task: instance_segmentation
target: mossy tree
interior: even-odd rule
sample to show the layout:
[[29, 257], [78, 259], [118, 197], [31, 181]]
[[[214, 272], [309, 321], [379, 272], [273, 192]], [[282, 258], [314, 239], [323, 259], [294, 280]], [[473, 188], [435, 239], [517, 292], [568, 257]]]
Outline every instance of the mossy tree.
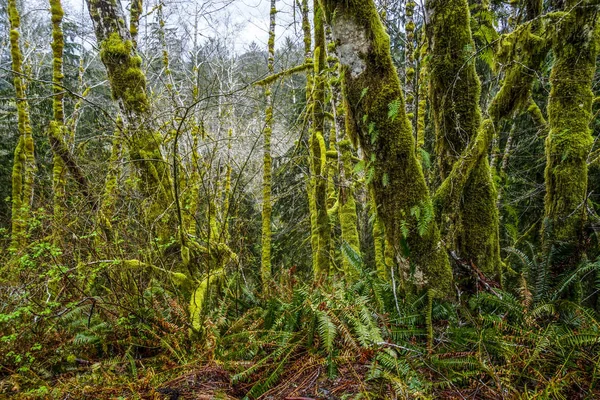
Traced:
[[[360, 240], [358, 232], [358, 219], [355, 195], [355, 189], [353, 153], [352, 145], [346, 134], [345, 113], [341, 87], [341, 77], [339, 61], [335, 55], [335, 46], [331, 42], [331, 55], [329, 56], [333, 61], [331, 68], [334, 72], [330, 80], [331, 98], [331, 106], [335, 131], [335, 138], [338, 148], [337, 153], [339, 185], [336, 203], [341, 232], [341, 240], [353, 249], [353, 251], [360, 255]], [[342, 257], [342, 267], [345, 275], [349, 281], [353, 281], [357, 275], [346, 256]]]
[[343, 87], [346, 104], [346, 120], [355, 142], [360, 142], [371, 175], [370, 184], [373, 190], [377, 213], [383, 224], [386, 236], [394, 247], [395, 254], [403, 259], [403, 273], [408, 281], [417, 286], [435, 289], [439, 295], [452, 296], [452, 274], [446, 253], [441, 244], [440, 233], [433, 215], [433, 208], [421, 167], [415, 154], [415, 143], [411, 126], [406, 114], [403, 93], [390, 53], [390, 43], [373, 1], [351, 0], [346, 1], [322, 0], [334, 36], [339, 57], [344, 69]]
[[26, 92], [26, 81], [23, 66], [23, 55], [21, 51], [20, 36], [20, 26], [21, 22], [16, 0], [9, 0], [7, 7], [10, 26], [10, 37], [11, 63], [16, 100], [18, 119], [18, 129], [19, 137], [15, 151], [12, 175], [12, 229], [10, 250], [15, 251], [21, 250], [26, 244], [26, 235], [30, 214], [31, 203], [33, 199], [34, 189], [35, 160], [34, 155], [34, 144], [29, 113], [29, 105]]
[[417, 103], [416, 105], [417, 93], [416, 75], [417, 65], [415, 55], [415, 32], [416, 28], [414, 15], [415, 13], [416, 3], [412, 0], [407, 0], [405, 6], [405, 16], [406, 20], [405, 25], [406, 38], [405, 51], [405, 82], [406, 104], [406, 108], [409, 120], [411, 121], [414, 130], [417, 128], [416, 119]]
[[313, 262], [313, 271], [316, 281], [329, 274], [331, 251], [331, 235], [327, 203], [328, 193], [328, 186], [326, 156], [327, 151], [324, 138], [325, 122], [325, 88], [327, 67], [326, 62], [326, 47], [323, 11], [319, 2], [315, 0], [313, 6], [314, 35], [315, 39], [313, 56], [314, 60], [314, 74], [311, 101], [309, 106], [312, 113], [312, 125], [309, 141], [310, 175], [312, 192], [308, 195], [314, 198], [314, 215], [310, 217], [315, 219], [315, 230], [316, 240], [311, 241], [318, 247], [313, 251], [317, 258]]
[[[426, 5], [431, 19], [429, 24], [430, 54], [430, 86], [436, 133], [436, 152], [441, 179], [455, 179], [450, 176], [455, 164], [459, 162], [470, 143], [475, 141], [481, 129], [482, 119], [479, 103], [481, 87], [475, 66], [474, 43], [471, 31], [469, 7], [466, 0], [429, 0]], [[460, 173], [465, 181], [464, 187], [455, 187], [455, 182], [445, 182], [444, 185], [452, 187], [461, 194], [457, 207], [446, 207], [442, 215], [437, 215], [443, 225], [447, 244], [461, 258], [474, 265], [490, 278], [500, 278], [498, 215], [496, 205], [497, 196], [486, 151], [479, 154], [470, 167]], [[481, 132], [488, 136], [492, 132]]]
[[154, 227], [155, 235], [165, 242], [169, 235], [169, 223], [173, 213], [168, 210], [173, 201], [172, 185], [168, 166], [161, 152], [162, 136], [153, 128], [145, 75], [141, 68], [141, 58], [136, 52], [130, 30], [126, 25], [124, 12], [120, 0], [88, 0], [87, 5], [94, 27], [97, 40], [100, 46], [101, 59], [107, 70], [113, 97], [118, 103], [123, 114], [125, 128], [128, 135], [126, 142], [128, 144], [129, 154], [140, 175], [142, 192], [145, 196], [148, 203], [144, 208], [146, 222]]
[[557, 21], [552, 39], [554, 62], [550, 77], [551, 89], [548, 102], [548, 117], [549, 133], [546, 139], [546, 159], [545, 182], [546, 188], [544, 221], [542, 230], [545, 249], [555, 245], [567, 246], [571, 250], [565, 259], [553, 259], [551, 263], [551, 272], [559, 274], [572, 268], [579, 262], [583, 248], [584, 230], [587, 215], [588, 177], [587, 159], [593, 140], [589, 125], [591, 120], [593, 99], [592, 84], [596, 68], [596, 58], [599, 52], [598, 1], [593, 0], [579, 1], [568, 0], [565, 4], [566, 13]]
[[[51, 0], [50, 5], [52, 25], [52, 37], [53, 39], [51, 44], [53, 55], [53, 119], [50, 123], [49, 129], [50, 141], [64, 141], [66, 130], [64, 116], [64, 106], [63, 102], [64, 94], [63, 82], [64, 78], [63, 67], [64, 36], [62, 29], [62, 22], [64, 14], [60, 0]], [[54, 145], [53, 170], [53, 185], [54, 197], [53, 202], [54, 212], [54, 240], [57, 241], [60, 236], [58, 229], [63, 222], [63, 203], [65, 199], [66, 172], [65, 163]]]
[[[261, 258], [261, 275], [263, 291], [266, 294], [271, 283], [271, 244], [272, 234], [271, 230], [272, 202], [271, 196], [272, 176], [271, 140], [273, 127], [273, 98], [270, 84], [265, 85], [266, 108], [265, 115], [263, 155], [263, 190], [262, 223]], [[276, 0], [271, 0], [270, 19], [268, 46], [268, 71], [271, 76], [274, 72], [275, 50], [276, 6]]]

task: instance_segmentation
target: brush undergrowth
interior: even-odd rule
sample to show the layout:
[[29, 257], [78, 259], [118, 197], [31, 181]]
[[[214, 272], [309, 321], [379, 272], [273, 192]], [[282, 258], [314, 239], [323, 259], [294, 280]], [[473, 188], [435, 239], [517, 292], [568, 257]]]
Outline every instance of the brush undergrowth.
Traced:
[[[60, 398], [65, 392], [82, 393], [99, 387], [128, 388], [123, 398], [134, 398], [146, 394], [203, 365], [217, 365], [229, 374], [228, 398], [277, 398], [283, 393], [325, 393], [326, 387], [344, 379], [345, 385], [327, 393], [330, 398], [386, 398], [431, 399], [440, 398], [557, 399], [594, 398], [599, 395], [598, 380], [600, 373], [600, 323], [597, 311], [576, 301], [564, 299], [563, 293], [575, 291], [582, 276], [600, 273], [600, 262], [587, 262], [550, 288], [542, 264], [531, 261], [524, 253], [515, 251], [514, 275], [525, 277], [518, 292], [481, 292], [450, 302], [432, 299], [425, 294], [396, 296], [392, 285], [364, 266], [357, 254], [347, 245], [343, 251], [361, 277], [351, 285], [340, 279], [313, 285], [300, 285], [284, 279], [268, 298], [261, 298], [236, 274], [231, 274], [220, 292], [212, 292], [201, 332], [190, 332], [184, 298], [150, 278], [144, 289], [121, 297], [105, 293], [60, 304], [31, 303], [32, 286], [3, 287], [0, 314], [0, 391], [17, 397]], [[113, 391], [104, 398], [115, 398]], [[525, 281], [535, 283], [529, 289]]]

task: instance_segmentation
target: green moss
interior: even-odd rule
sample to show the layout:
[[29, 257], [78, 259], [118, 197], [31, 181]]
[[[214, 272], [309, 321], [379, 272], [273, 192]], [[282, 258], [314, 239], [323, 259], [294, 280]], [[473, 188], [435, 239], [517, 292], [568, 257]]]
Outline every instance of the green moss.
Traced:
[[16, 0], [9, 0], [7, 9], [10, 23], [10, 41], [11, 63], [16, 98], [18, 121], [19, 140], [15, 149], [12, 176], [12, 214], [11, 219], [12, 225], [10, 250], [17, 251], [25, 246], [26, 230], [29, 220], [30, 201], [33, 197], [33, 187], [35, 170], [34, 145], [29, 115], [29, 106], [26, 97], [26, 88], [22, 65], [22, 55], [20, 47], [20, 35], [18, 30], [20, 26], [20, 17], [17, 7]]
[[312, 235], [316, 235], [310, 242], [317, 246], [312, 252], [316, 257], [313, 261], [313, 272], [316, 281], [320, 280], [329, 274], [331, 253], [331, 236], [327, 202], [328, 194], [328, 182], [326, 160], [327, 149], [323, 135], [324, 131], [325, 117], [324, 107], [325, 101], [325, 80], [324, 71], [326, 67], [326, 51], [324, 22], [321, 8], [317, 0], [314, 0], [314, 7], [315, 45], [314, 52], [314, 74], [310, 106], [312, 110], [312, 120], [311, 135], [309, 139], [309, 151], [311, 174], [310, 194], [314, 199], [314, 215], [310, 216], [313, 224]]
[[[62, 28], [62, 21], [64, 14], [60, 0], [51, 0], [50, 3], [52, 26], [52, 34], [53, 40], [51, 44], [53, 55], [53, 107], [54, 121], [52, 121], [49, 128], [51, 137], [57, 137], [61, 140], [65, 136], [64, 119], [64, 113], [63, 96], [64, 98], [63, 81], [64, 77], [63, 70], [63, 61], [64, 39]], [[60, 236], [58, 229], [62, 226], [63, 218], [62, 204], [65, 196], [66, 174], [65, 163], [55, 150], [53, 160], [53, 185], [54, 197], [53, 202], [54, 226], [54, 230], [53, 234], [55, 242], [59, 240]]]
[[284, 77], [291, 75], [295, 73], [307, 71], [305, 70], [314, 68], [312, 63], [307, 64], [305, 63], [280, 72], [275, 74], [272, 74], [265, 78], [255, 83], [256, 86], [264, 86], [269, 85], [273, 83], [277, 80]]
[[587, 159], [592, 143], [592, 137], [589, 125], [592, 115], [592, 104], [593, 98], [592, 83], [596, 67], [596, 58], [599, 52], [597, 17], [588, 11], [585, 4], [575, 8], [558, 22], [552, 44], [555, 59], [550, 78], [551, 90], [548, 102], [548, 124], [550, 129], [546, 142], [546, 165], [545, 176], [546, 188], [543, 236], [547, 248], [554, 243], [569, 244], [574, 250], [567, 262], [556, 262], [552, 266], [553, 272], [560, 273], [561, 269], [573, 267], [578, 261], [580, 255], [578, 247], [583, 241], [583, 228], [586, 218], [586, 206], [588, 175]]
[[[263, 293], [267, 294], [272, 283], [271, 280], [271, 244], [272, 234], [271, 230], [272, 202], [271, 198], [272, 172], [271, 139], [273, 124], [273, 109], [271, 89], [269, 84], [265, 84], [265, 93], [267, 104], [265, 115], [264, 142], [263, 153], [263, 193], [262, 216], [261, 257], [261, 274]], [[274, 69], [275, 41], [275, 27], [276, 22], [275, 17], [277, 11], [275, 8], [275, 0], [271, 0], [271, 7], [269, 37], [268, 48], [268, 70], [272, 76]]]
[[488, 277], [498, 278], [500, 274], [498, 219], [496, 204], [497, 195], [491, 175], [487, 156], [490, 134], [495, 130], [487, 123], [483, 125], [479, 104], [481, 87], [474, 63], [474, 43], [471, 32], [469, 8], [466, 0], [434, 0], [429, 3], [433, 11], [429, 27], [433, 45], [430, 65], [431, 97], [436, 131], [436, 150], [440, 174], [444, 180], [436, 195], [435, 203], [438, 210], [438, 220], [443, 222], [446, 242], [461, 258], [474, 263]]
[[[352, 186], [352, 149], [350, 141], [346, 139], [339, 142], [339, 147], [341, 155], [340, 187], [338, 194], [338, 212], [340, 224], [342, 241], [346, 243], [358, 254], [360, 254], [360, 242], [358, 232], [358, 218], [356, 208], [356, 203]], [[351, 280], [355, 279], [357, 275], [356, 271], [352, 267], [344, 256], [342, 263], [345, 274]]]
[[117, 100], [122, 100], [125, 108], [128, 112], [143, 113], [147, 111], [149, 105], [146, 93], [146, 79], [144, 74], [141, 70], [141, 58], [133, 53], [133, 43], [129, 40], [124, 40], [114, 31], [107, 39], [102, 42], [100, 55], [103, 62], [109, 71], [109, 75], [113, 96]]
[[502, 85], [499, 92], [495, 95], [489, 107], [488, 112], [495, 124], [499, 123], [501, 119], [511, 117], [515, 111], [525, 107], [530, 96], [535, 75], [530, 71], [538, 71], [548, 49], [547, 42], [543, 37], [536, 35], [540, 29], [536, 24], [527, 24], [519, 27], [509, 34], [501, 37], [498, 47], [499, 49], [497, 57], [500, 63], [507, 65]]
[[134, 47], [137, 47], [137, 39], [139, 24], [139, 22], [143, 8], [142, 0], [132, 0], [130, 8], [130, 33]]
[[[377, 209], [377, 214], [385, 227], [385, 234], [393, 248], [410, 261], [410, 267], [406, 264], [403, 271], [406, 279], [419, 287], [435, 287], [441, 295], [452, 296], [452, 276], [447, 257], [440, 243], [439, 231], [435, 221], [421, 237], [417, 228], [418, 221], [410, 212], [411, 208], [429, 202], [429, 196], [421, 168], [415, 154], [415, 146], [411, 125], [406, 116], [402, 91], [390, 54], [390, 41], [372, 1], [347, 0], [343, 2], [328, 0], [324, 2], [336, 42], [359, 47], [340, 58], [345, 64], [343, 84], [350, 130], [355, 133], [367, 160], [373, 159], [373, 177], [371, 184]], [[388, 118], [389, 104], [398, 104], [398, 112], [395, 118]], [[356, 36], [363, 35], [364, 43], [346, 37], [342, 32], [355, 32]], [[373, 129], [379, 132], [375, 141], [372, 135]], [[407, 237], [402, 233], [407, 230]]]

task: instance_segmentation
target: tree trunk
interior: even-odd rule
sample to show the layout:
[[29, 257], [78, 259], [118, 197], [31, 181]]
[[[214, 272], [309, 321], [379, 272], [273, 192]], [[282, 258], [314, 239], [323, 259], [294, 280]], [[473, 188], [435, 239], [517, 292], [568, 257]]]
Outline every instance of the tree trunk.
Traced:
[[314, 209], [316, 221], [316, 233], [317, 238], [316, 263], [313, 259], [313, 270], [316, 281], [329, 274], [331, 251], [331, 238], [327, 202], [328, 193], [327, 188], [328, 187], [326, 157], [326, 147], [324, 138], [325, 116], [324, 108], [325, 98], [325, 88], [326, 52], [324, 23], [322, 10], [317, 0], [314, 0], [314, 35], [315, 39], [313, 56], [314, 60], [314, 70], [313, 87], [311, 100], [312, 116], [312, 128], [309, 143], [309, 147], [312, 187], [312, 195], [314, 199]]
[[[475, 141], [482, 124], [481, 111], [479, 105], [481, 86], [475, 67], [475, 45], [471, 33], [469, 8], [466, 0], [429, 0], [427, 5], [430, 22], [431, 60], [430, 65], [431, 95], [436, 131], [436, 150], [440, 174], [443, 180], [448, 178], [455, 164], [459, 161], [471, 142]], [[477, 158], [469, 169], [464, 171], [465, 184], [457, 209], [447, 208], [448, 214], [437, 216], [445, 223], [444, 232], [449, 246], [458, 253], [459, 257], [473, 264], [490, 278], [500, 278], [498, 215], [496, 204], [497, 196], [488, 161], [487, 151], [483, 151]]]
[[147, 96], [145, 75], [141, 69], [141, 58], [137, 55], [132, 41], [131, 34], [125, 23], [125, 17], [120, 0], [86, 0], [101, 52], [101, 59], [107, 70], [113, 97], [118, 103], [125, 117], [126, 130], [129, 136], [129, 154], [139, 172], [141, 180], [141, 188], [148, 202], [144, 207], [146, 222], [155, 226], [156, 235], [163, 241], [167, 240], [170, 232], [169, 225], [172, 213], [166, 211], [173, 202], [173, 194], [168, 166], [161, 152], [162, 136], [156, 132], [151, 123], [150, 106]]
[[323, 0], [337, 45], [340, 60], [344, 67], [344, 90], [348, 127], [363, 149], [377, 208], [377, 214], [384, 226], [386, 236], [394, 247], [396, 255], [402, 258], [403, 273], [406, 280], [417, 286], [436, 289], [440, 295], [452, 296], [452, 275], [447, 256], [441, 244], [439, 230], [433, 216], [433, 208], [423, 174], [415, 153], [415, 143], [411, 126], [406, 114], [401, 85], [391, 58], [389, 37], [384, 29], [373, 1], [345, 1]]
[[593, 96], [592, 86], [599, 46], [598, 40], [597, 15], [589, 6], [598, 5], [597, 1], [588, 0], [583, 2], [567, 1], [566, 8], [568, 12], [561, 18], [556, 26], [552, 46], [555, 59], [550, 78], [551, 90], [548, 102], [548, 115], [549, 133], [546, 139], [546, 165], [545, 176], [546, 188], [544, 222], [542, 229], [545, 248], [549, 250], [552, 245], [567, 245], [571, 250], [566, 258], [552, 260], [551, 272], [558, 274], [575, 266], [580, 259], [583, 235], [583, 230], [587, 212], [587, 191], [588, 177], [587, 158], [593, 142], [589, 124], [591, 120]]
[[[271, 191], [272, 169], [271, 144], [271, 138], [273, 126], [273, 102], [271, 88], [271, 84], [265, 84], [265, 94], [267, 104], [265, 114], [264, 141], [263, 156], [263, 195], [262, 216], [261, 267], [261, 276], [263, 288], [263, 293], [267, 293], [271, 283], [271, 220], [272, 208]], [[276, 0], [271, 0], [269, 37], [268, 42], [268, 70], [270, 76], [274, 73], [275, 42], [276, 12]]]
[[20, 251], [26, 245], [26, 236], [34, 190], [33, 188], [35, 169], [34, 144], [29, 114], [29, 106], [26, 96], [26, 85], [22, 66], [23, 58], [20, 46], [20, 17], [17, 7], [16, 0], [8, 0], [8, 11], [10, 26], [11, 64], [13, 72], [13, 79], [15, 90], [18, 119], [18, 125], [19, 139], [14, 154], [14, 161], [12, 173], [12, 215], [11, 219], [12, 225], [10, 251]]

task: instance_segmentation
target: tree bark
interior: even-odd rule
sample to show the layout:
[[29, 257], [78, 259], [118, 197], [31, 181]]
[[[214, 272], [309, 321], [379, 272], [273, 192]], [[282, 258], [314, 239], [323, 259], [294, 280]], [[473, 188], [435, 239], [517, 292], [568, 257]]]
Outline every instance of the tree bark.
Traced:
[[383, 223], [386, 237], [394, 247], [396, 256], [402, 259], [404, 279], [420, 288], [433, 288], [441, 295], [452, 296], [452, 275], [447, 256], [441, 243], [439, 230], [433, 216], [433, 208], [423, 174], [415, 153], [415, 143], [411, 126], [406, 114], [402, 89], [390, 53], [390, 40], [381, 22], [373, 1], [355, 0], [342, 1], [322, 0], [333, 31], [340, 60], [344, 67], [343, 87], [346, 102], [347, 124], [355, 140], [359, 142], [364, 152], [367, 169], [377, 208], [377, 214]]

